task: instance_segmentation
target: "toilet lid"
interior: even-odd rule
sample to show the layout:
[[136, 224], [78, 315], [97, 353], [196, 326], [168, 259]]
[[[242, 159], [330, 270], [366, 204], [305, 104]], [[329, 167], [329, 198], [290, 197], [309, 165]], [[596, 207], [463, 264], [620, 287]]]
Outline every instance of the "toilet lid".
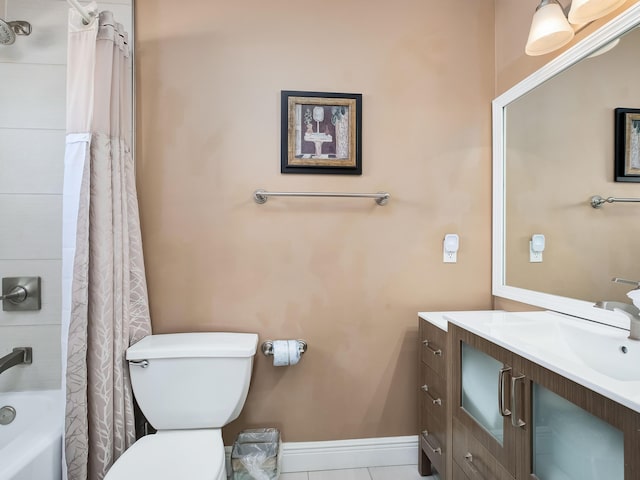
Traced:
[[220, 430], [208, 429], [202, 430], [163, 431], [155, 434], [144, 436], [131, 446], [113, 465], [106, 475], [105, 480], [138, 480], [143, 479], [166, 480], [173, 480], [183, 478], [193, 480], [218, 480], [224, 467], [225, 457], [224, 447]]

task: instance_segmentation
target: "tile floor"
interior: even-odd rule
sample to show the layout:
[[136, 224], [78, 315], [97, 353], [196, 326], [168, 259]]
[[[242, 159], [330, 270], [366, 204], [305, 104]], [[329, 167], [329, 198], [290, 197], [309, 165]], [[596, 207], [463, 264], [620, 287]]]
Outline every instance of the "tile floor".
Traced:
[[424, 477], [420, 476], [416, 465], [407, 465], [405, 466], [375, 467], [341, 470], [317, 471], [310, 472], [286, 473], [280, 475], [279, 480], [431, 480], [435, 477]]

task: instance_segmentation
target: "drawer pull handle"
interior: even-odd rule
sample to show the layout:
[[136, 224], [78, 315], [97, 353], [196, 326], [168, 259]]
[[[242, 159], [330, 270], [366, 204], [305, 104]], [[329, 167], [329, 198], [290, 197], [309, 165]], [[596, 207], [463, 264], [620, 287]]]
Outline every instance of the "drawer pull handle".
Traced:
[[427, 338], [427, 340], [423, 340], [422, 342], [427, 349], [433, 353], [433, 355], [438, 356], [442, 356], [442, 350], [440, 349], [434, 349], [434, 348], [430, 346], [430, 342]]
[[516, 402], [517, 398], [517, 382], [524, 379], [527, 376], [523, 375], [512, 377], [511, 382], [511, 405], [513, 412], [511, 418], [513, 427], [520, 428], [526, 425], [526, 424], [523, 420], [519, 418], [518, 411], [519, 409]]
[[499, 408], [500, 414], [504, 417], [511, 415], [511, 410], [504, 408], [504, 387], [505, 373], [512, 371], [511, 367], [505, 366], [500, 369], [499, 373], [498, 386], [498, 396]]
[[481, 480], [484, 480], [484, 477], [482, 476], [477, 468], [473, 462], [473, 456], [469, 451], [464, 457], [464, 461], [475, 477]]
[[433, 405], [436, 405], [441, 406], [442, 402], [441, 398], [435, 398], [430, 394], [428, 385], [426, 384], [421, 386], [421, 390], [426, 393], [426, 394], [430, 399]]
[[424, 430], [423, 429], [422, 434], [424, 437], [425, 442], [430, 450], [434, 453], [440, 455], [442, 455], [442, 450], [440, 447], [434, 448], [430, 443], [428, 440], [429, 433], [428, 430]]

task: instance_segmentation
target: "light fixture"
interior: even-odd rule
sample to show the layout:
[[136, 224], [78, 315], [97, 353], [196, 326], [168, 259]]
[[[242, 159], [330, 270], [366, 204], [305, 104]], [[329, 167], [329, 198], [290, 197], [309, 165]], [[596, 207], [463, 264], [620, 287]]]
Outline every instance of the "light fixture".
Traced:
[[525, 50], [527, 55], [534, 56], [547, 54], [565, 45], [572, 40], [576, 31], [581, 29], [589, 23], [610, 13], [622, 5], [627, 0], [573, 0], [568, 11], [568, 20], [565, 10], [558, 0], [541, 0], [534, 14]]
[[526, 54], [532, 56], [542, 55], [553, 51], [565, 45], [573, 39], [574, 35], [573, 27], [569, 23], [563, 11], [562, 7], [557, 0], [542, 0], [536, 9], [532, 22], [525, 50]]
[[573, 24], [583, 24], [591, 22], [610, 13], [623, 4], [627, 0], [573, 0], [569, 11], [568, 18], [569, 22]]

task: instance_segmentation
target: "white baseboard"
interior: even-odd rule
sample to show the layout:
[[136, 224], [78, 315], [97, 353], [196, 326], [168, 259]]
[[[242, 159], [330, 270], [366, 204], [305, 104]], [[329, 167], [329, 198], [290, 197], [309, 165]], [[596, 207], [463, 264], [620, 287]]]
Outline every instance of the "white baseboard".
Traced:
[[[416, 464], [418, 460], [418, 436], [403, 436], [401, 437], [387, 437], [333, 441], [303, 442], [286, 442], [282, 444], [282, 473], [340, 469], [404, 465]], [[226, 447], [228, 461], [232, 447]]]

